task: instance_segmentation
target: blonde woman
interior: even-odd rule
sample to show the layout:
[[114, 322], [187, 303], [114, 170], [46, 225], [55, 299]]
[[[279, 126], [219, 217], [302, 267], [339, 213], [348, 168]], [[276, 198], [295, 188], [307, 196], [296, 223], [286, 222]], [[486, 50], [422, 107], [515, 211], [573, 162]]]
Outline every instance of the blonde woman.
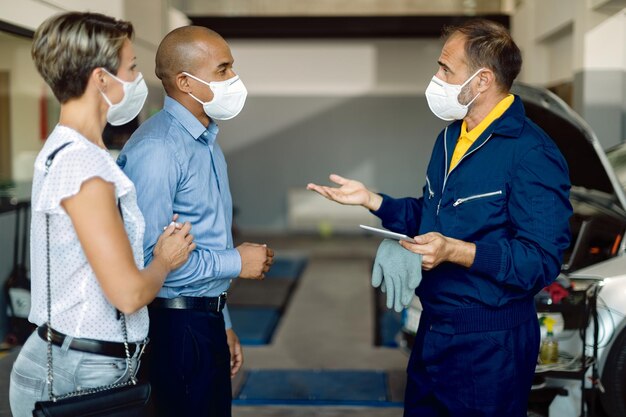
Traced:
[[133, 372], [138, 368], [138, 359], [148, 332], [148, 315], [145, 306], [154, 298], [169, 272], [182, 265], [195, 247], [188, 222], [178, 228], [171, 223], [159, 238], [152, 262], [144, 268], [142, 243], [144, 231], [144, 219], [137, 205], [134, 185], [122, 172], [105, 148], [101, 134], [107, 122], [116, 125], [124, 124], [136, 117], [144, 103], [147, 93], [146, 85], [136, 67], [132, 43], [133, 29], [131, 23], [98, 14], [73, 12], [51, 17], [40, 26], [34, 35], [32, 54], [36, 67], [61, 104], [60, 121], [47, 140], [35, 163], [32, 198], [31, 247], [32, 306], [29, 320], [39, 326], [26, 342], [13, 366], [10, 385], [10, 405], [14, 417], [30, 416], [35, 402], [49, 397], [46, 383], [47, 283], [49, 278], [51, 295], [51, 319], [54, 380], [54, 395], [126, 381], [129, 377], [119, 316], [125, 314]]

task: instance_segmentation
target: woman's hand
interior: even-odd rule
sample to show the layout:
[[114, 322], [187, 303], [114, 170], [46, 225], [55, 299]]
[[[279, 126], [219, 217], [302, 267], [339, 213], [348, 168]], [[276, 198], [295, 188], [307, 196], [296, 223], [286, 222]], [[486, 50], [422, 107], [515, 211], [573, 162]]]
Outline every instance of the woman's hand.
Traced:
[[187, 261], [189, 254], [197, 247], [193, 240], [193, 235], [190, 234], [191, 226], [190, 222], [185, 222], [179, 229], [175, 221], [168, 225], [159, 238], [153, 250], [154, 259], [159, 261], [171, 271], [181, 266]]

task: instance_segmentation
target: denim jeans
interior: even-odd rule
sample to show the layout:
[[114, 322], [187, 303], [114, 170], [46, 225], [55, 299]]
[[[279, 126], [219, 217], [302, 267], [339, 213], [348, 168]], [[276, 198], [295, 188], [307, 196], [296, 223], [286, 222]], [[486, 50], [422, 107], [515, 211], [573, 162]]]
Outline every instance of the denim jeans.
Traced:
[[[52, 345], [53, 355], [53, 388], [55, 396], [77, 390], [97, 387], [125, 381], [129, 379], [129, 375], [125, 358], [119, 358], [71, 350], [67, 347], [72, 338], [68, 337], [62, 347]], [[35, 401], [48, 400], [47, 373], [47, 343], [34, 332], [25, 343], [13, 365], [10, 382], [10, 406], [13, 417], [24, 417], [31, 416]], [[133, 370], [136, 374], [139, 364], [136, 355], [132, 359]]]

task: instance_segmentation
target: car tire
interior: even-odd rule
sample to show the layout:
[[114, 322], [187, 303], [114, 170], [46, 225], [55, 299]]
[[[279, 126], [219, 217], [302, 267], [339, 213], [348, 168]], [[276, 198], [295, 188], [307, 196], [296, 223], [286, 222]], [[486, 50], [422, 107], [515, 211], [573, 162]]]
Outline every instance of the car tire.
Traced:
[[605, 389], [605, 393], [600, 396], [603, 408], [610, 417], [621, 417], [626, 416], [626, 330], [621, 332], [612, 346], [604, 366], [602, 378], [602, 383]]

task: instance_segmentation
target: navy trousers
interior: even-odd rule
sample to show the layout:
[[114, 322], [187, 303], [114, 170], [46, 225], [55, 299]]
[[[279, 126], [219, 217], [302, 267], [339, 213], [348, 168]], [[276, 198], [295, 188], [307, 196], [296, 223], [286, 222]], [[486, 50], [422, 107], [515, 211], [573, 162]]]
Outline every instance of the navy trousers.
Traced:
[[149, 376], [152, 387], [152, 400], [158, 417], [196, 416], [201, 417], [230, 417], [232, 399], [230, 373], [230, 355], [227, 343], [223, 317], [222, 313], [191, 310], [182, 310], [159, 308], [149, 308], [150, 332]]
[[511, 329], [505, 330], [473, 332], [458, 334], [431, 324], [423, 313], [408, 366], [404, 417], [526, 417], [528, 396], [530, 392], [539, 349], [540, 337], [538, 322], [531, 319]]

